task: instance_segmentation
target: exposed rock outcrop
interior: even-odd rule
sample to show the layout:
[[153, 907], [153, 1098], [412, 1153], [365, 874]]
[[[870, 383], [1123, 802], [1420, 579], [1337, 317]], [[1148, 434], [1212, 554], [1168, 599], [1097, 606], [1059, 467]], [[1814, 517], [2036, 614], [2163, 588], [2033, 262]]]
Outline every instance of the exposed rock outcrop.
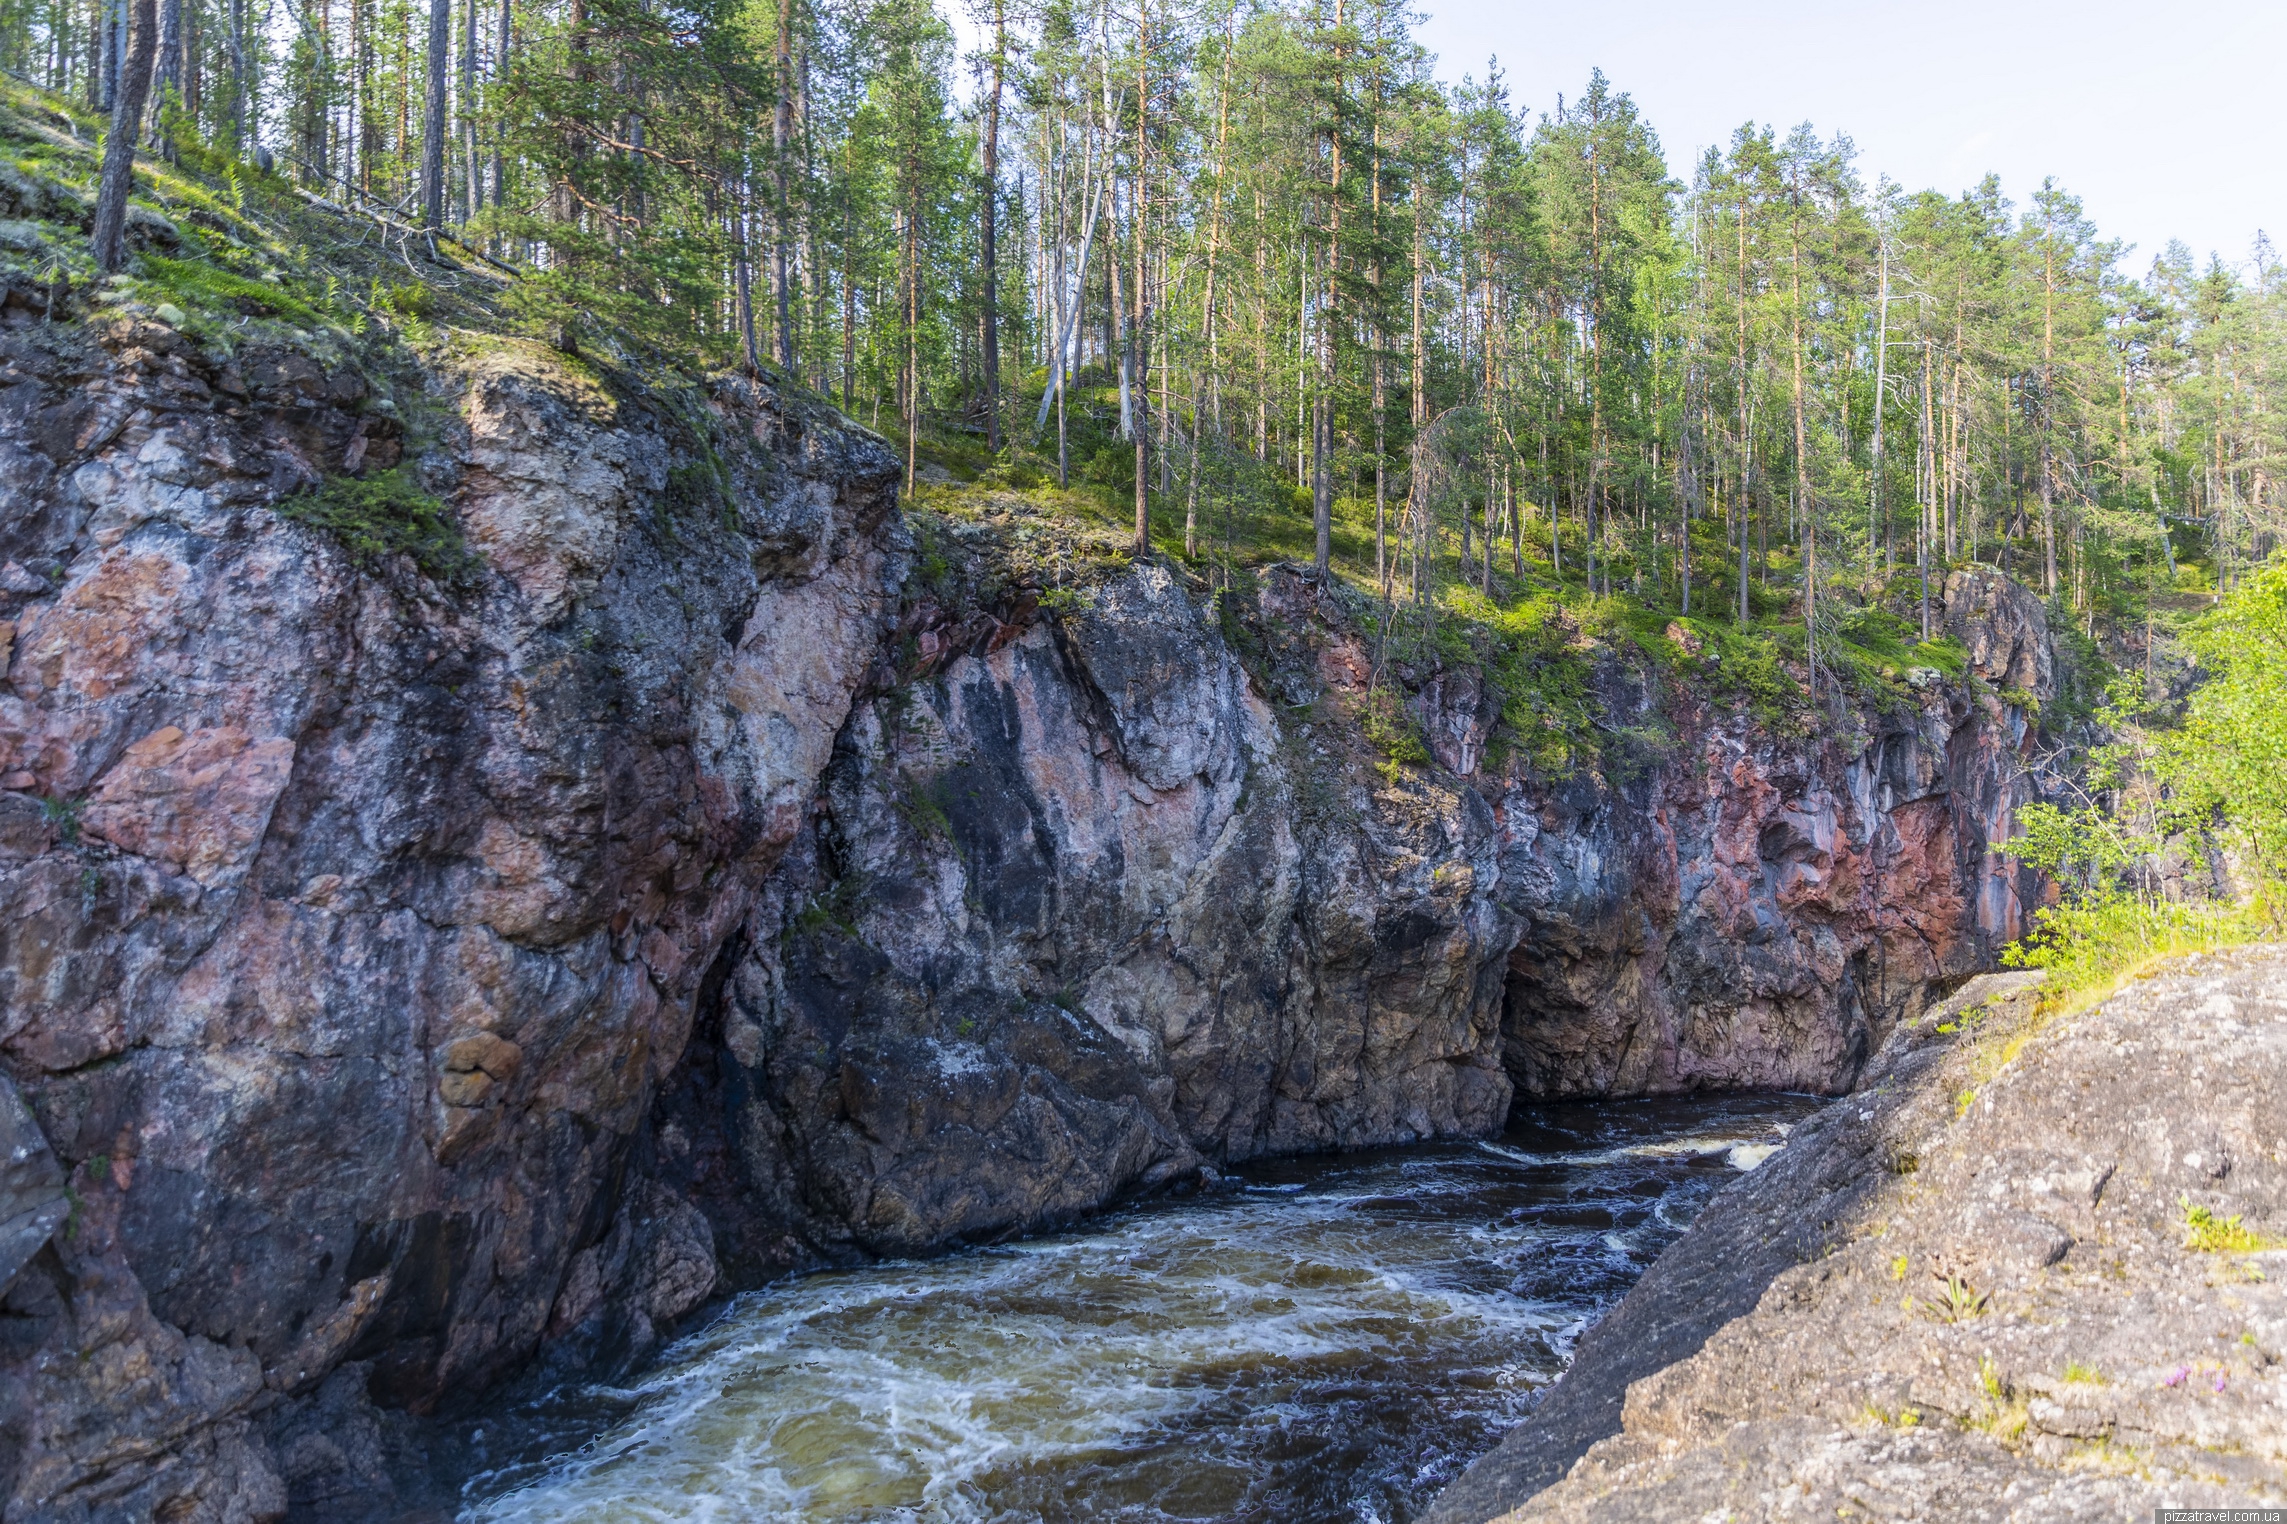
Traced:
[[1832, 1519], [1840, 1506], [1881, 1516], [2115, 1520], [2167, 1507], [2279, 1505], [2287, 1496], [2286, 1366], [2287, 1172], [2277, 1125], [2287, 1075], [2287, 954], [2275, 948], [2192, 959], [2087, 1013], [2038, 1027], [2023, 974], [1981, 979], [1895, 1034], [1858, 1091], [1805, 1122], [1763, 1167], [1719, 1196], [1579, 1347], [1573, 1364], [1530, 1420], [1440, 1497], [1428, 1524], [1539, 1520]]
[[[1499, 899], [1526, 923], [1511, 962], [1504, 1058], [1521, 1094], [1541, 1098], [1729, 1088], [1846, 1089], [1899, 1018], [1914, 1013], [1931, 990], [1990, 966], [1999, 947], [2018, 937], [2038, 880], [1989, 848], [2012, 834], [2012, 811], [2039, 795], [2027, 706], [2056, 696], [2045, 614], [2036, 595], [1990, 571], [1956, 571], [1946, 587], [1947, 624], [1968, 645], [1971, 681], [1943, 682], [1933, 670], [1892, 707], [1845, 712], [1843, 723], [1790, 739], [1698, 700], [1671, 698], [1660, 718], [1675, 728], [1667, 754], [1631, 785], [1586, 778], [1549, 790], [1511, 784], [1503, 793]], [[1648, 697], [1618, 690], [1606, 702], [1616, 723], [1650, 717]]]
[[[676, 1106], [662, 1133], [678, 1142], [705, 1134], [720, 1098], [728, 1098], [733, 1140], [710, 1189], [718, 1233], [734, 1241], [756, 1226], [751, 1193], [776, 1182], [786, 1215], [761, 1219], [766, 1232], [797, 1224], [813, 1246], [894, 1253], [1066, 1219], [1116, 1196], [1258, 1154], [1491, 1132], [1505, 1117], [1511, 1089], [1497, 1062], [1503, 962], [1517, 929], [1493, 897], [1495, 823], [1476, 793], [1442, 779], [1385, 788], [1370, 771], [1307, 753], [1340, 746], [1341, 722], [1287, 733], [1173, 572], [1139, 564], [1104, 584], [1085, 613], [1021, 627], [994, 621], [885, 688], [854, 715], [823, 782], [819, 818], [758, 909], [720, 1017], [719, 1080]], [[775, 1251], [757, 1241], [744, 1254], [765, 1266]]]
[[[285, 1497], [252, 1420], [350, 1360], [369, 1362], [374, 1397], [416, 1409], [485, 1384], [555, 1335], [636, 1345], [709, 1294], [718, 1278], [697, 1212], [650, 1201], [627, 1163], [659, 1080], [681, 1055], [704, 972], [791, 840], [893, 608], [900, 544], [890, 454], [834, 417], [734, 383], [678, 400], [619, 392], [547, 352], [497, 344], [391, 379], [323, 352], [249, 353], [220, 366], [160, 324], [126, 321], [101, 332], [21, 327], [0, 341], [0, 649], [9, 653], [0, 711], [0, 1053], [70, 1178], [74, 1217], [9, 1278], [0, 1378], [0, 1489], [13, 1519], [271, 1517]], [[485, 570], [476, 587], [439, 586], [404, 555], [359, 565], [335, 538], [280, 516], [281, 501], [347, 465], [391, 466], [404, 450], [421, 483], [450, 501]], [[587, 1288], [612, 1316], [579, 1317]]]

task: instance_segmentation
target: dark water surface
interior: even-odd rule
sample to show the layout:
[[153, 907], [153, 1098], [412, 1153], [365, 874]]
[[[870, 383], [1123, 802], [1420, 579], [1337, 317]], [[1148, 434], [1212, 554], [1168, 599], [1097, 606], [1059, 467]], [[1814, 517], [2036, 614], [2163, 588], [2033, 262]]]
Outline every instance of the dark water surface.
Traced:
[[741, 1297], [627, 1387], [567, 1386], [480, 1429], [462, 1518], [492, 1521], [908, 1521], [912, 1524], [1161, 1524], [1165, 1521], [1399, 1524], [1527, 1411], [1589, 1320], [1623, 1292], [1719, 1186], [1762, 1158], [1816, 1102], [1792, 1096], [1519, 1109], [1501, 1140], [1269, 1162], [1241, 1169], [1239, 1190], [1124, 1210], [1067, 1233], [930, 1260], [819, 1274]]

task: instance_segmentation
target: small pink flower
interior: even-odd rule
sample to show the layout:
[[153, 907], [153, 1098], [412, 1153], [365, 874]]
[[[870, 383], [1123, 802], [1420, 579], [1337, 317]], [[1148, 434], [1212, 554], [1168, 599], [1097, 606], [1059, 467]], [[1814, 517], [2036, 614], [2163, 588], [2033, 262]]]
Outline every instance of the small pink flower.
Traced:
[[2226, 1390], [2226, 1377], [2223, 1371], [2219, 1370], [2214, 1377], [2214, 1390], [2219, 1393]]
[[2163, 1385], [2172, 1388], [2182, 1385], [2191, 1373], [2189, 1367], [2180, 1365], [2164, 1378]]

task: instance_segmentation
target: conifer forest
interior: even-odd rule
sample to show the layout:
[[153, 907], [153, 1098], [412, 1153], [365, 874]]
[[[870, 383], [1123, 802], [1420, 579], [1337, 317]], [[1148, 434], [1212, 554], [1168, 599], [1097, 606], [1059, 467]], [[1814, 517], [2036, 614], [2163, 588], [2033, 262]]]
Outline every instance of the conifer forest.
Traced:
[[1930, 589], [1952, 563], [1990, 560], [2041, 588], [2082, 631], [2133, 631], [2157, 606], [2223, 594], [2277, 537], [2287, 279], [2267, 245], [2241, 266], [2176, 247], [2130, 255], [2064, 185], [1910, 190], [1871, 176], [1846, 137], [1746, 124], [1675, 179], [1651, 122], [1613, 80], [1525, 110], [1492, 66], [1454, 88], [1436, 82], [1405, 7], [1385, 1], [981, 0], [972, 50], [921, 0], [160, 0], [9, 0], [1, 33], [10, 72], [113, 116], [137, 95], [145, 140], [234, 160], [352, 210], [433, 260], [441, 238], [517, 278], [507, 300], [529, 325], [565, 337], [588, 325], [692, 365], [762, 367], [819, 391], [908, 450], [909, 491], [947, 477], [1077, 494], [1125, 533], [1211, 568], [1277, 552], [1371, 591], [1385, 610], [1502, 606], [1537, 589], [1771, 629], [1819, 685], [1828, 635], [1879, 608], [1909, 643], [1929, 637]]

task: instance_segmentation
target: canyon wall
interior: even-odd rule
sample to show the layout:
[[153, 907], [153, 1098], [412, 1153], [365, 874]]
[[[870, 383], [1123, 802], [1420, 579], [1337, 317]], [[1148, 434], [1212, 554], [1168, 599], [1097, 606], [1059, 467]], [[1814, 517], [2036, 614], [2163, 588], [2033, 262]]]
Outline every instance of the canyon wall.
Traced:
[[[1984, 850], [2033, 787], [2026, 703], [2052, 691], [2039, 602], [1990, 573], [1956, 573], [1945, 606], [1974, 670], [1790, 735], [1699, 697], [1688, 631], [1657, 684], [1608, 659], [1598, 673], [1606, 721], [1660, 735], [1632, 764], [1553, 781], [1484, 766], [1498, 696], [1471, 670], [1401, 673], [1434, 764], [1387, 767], [1360, 730], [1370, 665], [1354, 609], [1285, 568], [1219, 598], [1162, 563], [1110, 564], [1054, 599], [1006, 554], [1021, 525], [947, 522], [931, 576], [918, 577], [885, 446], [824, 408], [751, 381], [655, 392], [539, 347], [466, 339], [417, 365], [322, 343], [215, 358], [148, 316], [83, 327], [14, 321], [0, 331], [0, 1326], [0, 1487], [6, 1520], [352, 1517], [389, 1507], [393, 1480], [372, 1411], [449, 1408], [519, 1368], [623, 1368], [712, 1295], [789, 1269], [1021, 1233], [1260, 1154], [1493, 1132], [1512, 1099], [1755, 1084], [1844, 1089], [1889, 1027], [2015, 932], [2025, 888]], [[379, 481], [444, 503], [470, 554], [390, 547], [408, 507]]]
[[[2039, 795], [2044, 764], [2030, 714], [2057, 694], [2055, 663], [2039, 598], [1993, 570], [1957, 570], [1945, 586], [1944, 629], [1967, 648], [1970, 674], [1952, 682], [1930, 667], [1908, 673], [1907, 698], [1818, 717], [1807, 734], [1776, 734], [1687, 695], [1669, 699], [1661, 716], [1675, 731], [1666, 756], [1629, 787], [1584, 780], [1544, 790], [1511, 784], [1502, 795], [1501, 900], [1526, 923], [1510, 965], [1504, 1059], [1521, 1095], [1544, 1099], [1728, 1088], [1847, 1089], [1892, 1026], [1918, 1009], [1930, 988], [1985, 968], [2021, 931], [2038, 882], [1987, 846], [2012, 835], [2012, 810]], [[1622, 689], [1606, 705], [1620, 719], [1646, 715], [1651, 699]], [[1678, 660], [1707, 676], [1712, 667], [1685, 636]]]
[[[717, 1279], [703, 1218], [629, 1175], [629, 1144], [683, 1050], [703, 975], [806, 817], [816, 778], [893, 613], [902, 547], [892, 455], [833, 416], [733, 382], [702, 398], [613, 394], [576, 361], [494, 342], [396, 376], [315, 346], [214, 360], [155, 320], [16, 325], [0, 341], [0, 941], [0, 1056], [56, 1162], [1, 1207], [37, 1211], [68, 1191], [68, 1216], [10, 1271], [0, 1362], [0, 1482], [9, 1518], [271, 1518], [287, 1505], [369, 1493], [375, 1479], [313, 1443], [272, 1447], [263, 1430], [345, 1361], [360, 1362], [380, 1403], [422, 1409], [528, 1361], [593, 1263], [580, 1252], [619, 1234], [611, 1285], [637, 1341], [708, 1296]], [[377, 551], [364, 559], [274, 510], [332, 472], [398, 467], [452, 507], [480, 573]], [[348, 510], [399, 516], [377, 486]]]

